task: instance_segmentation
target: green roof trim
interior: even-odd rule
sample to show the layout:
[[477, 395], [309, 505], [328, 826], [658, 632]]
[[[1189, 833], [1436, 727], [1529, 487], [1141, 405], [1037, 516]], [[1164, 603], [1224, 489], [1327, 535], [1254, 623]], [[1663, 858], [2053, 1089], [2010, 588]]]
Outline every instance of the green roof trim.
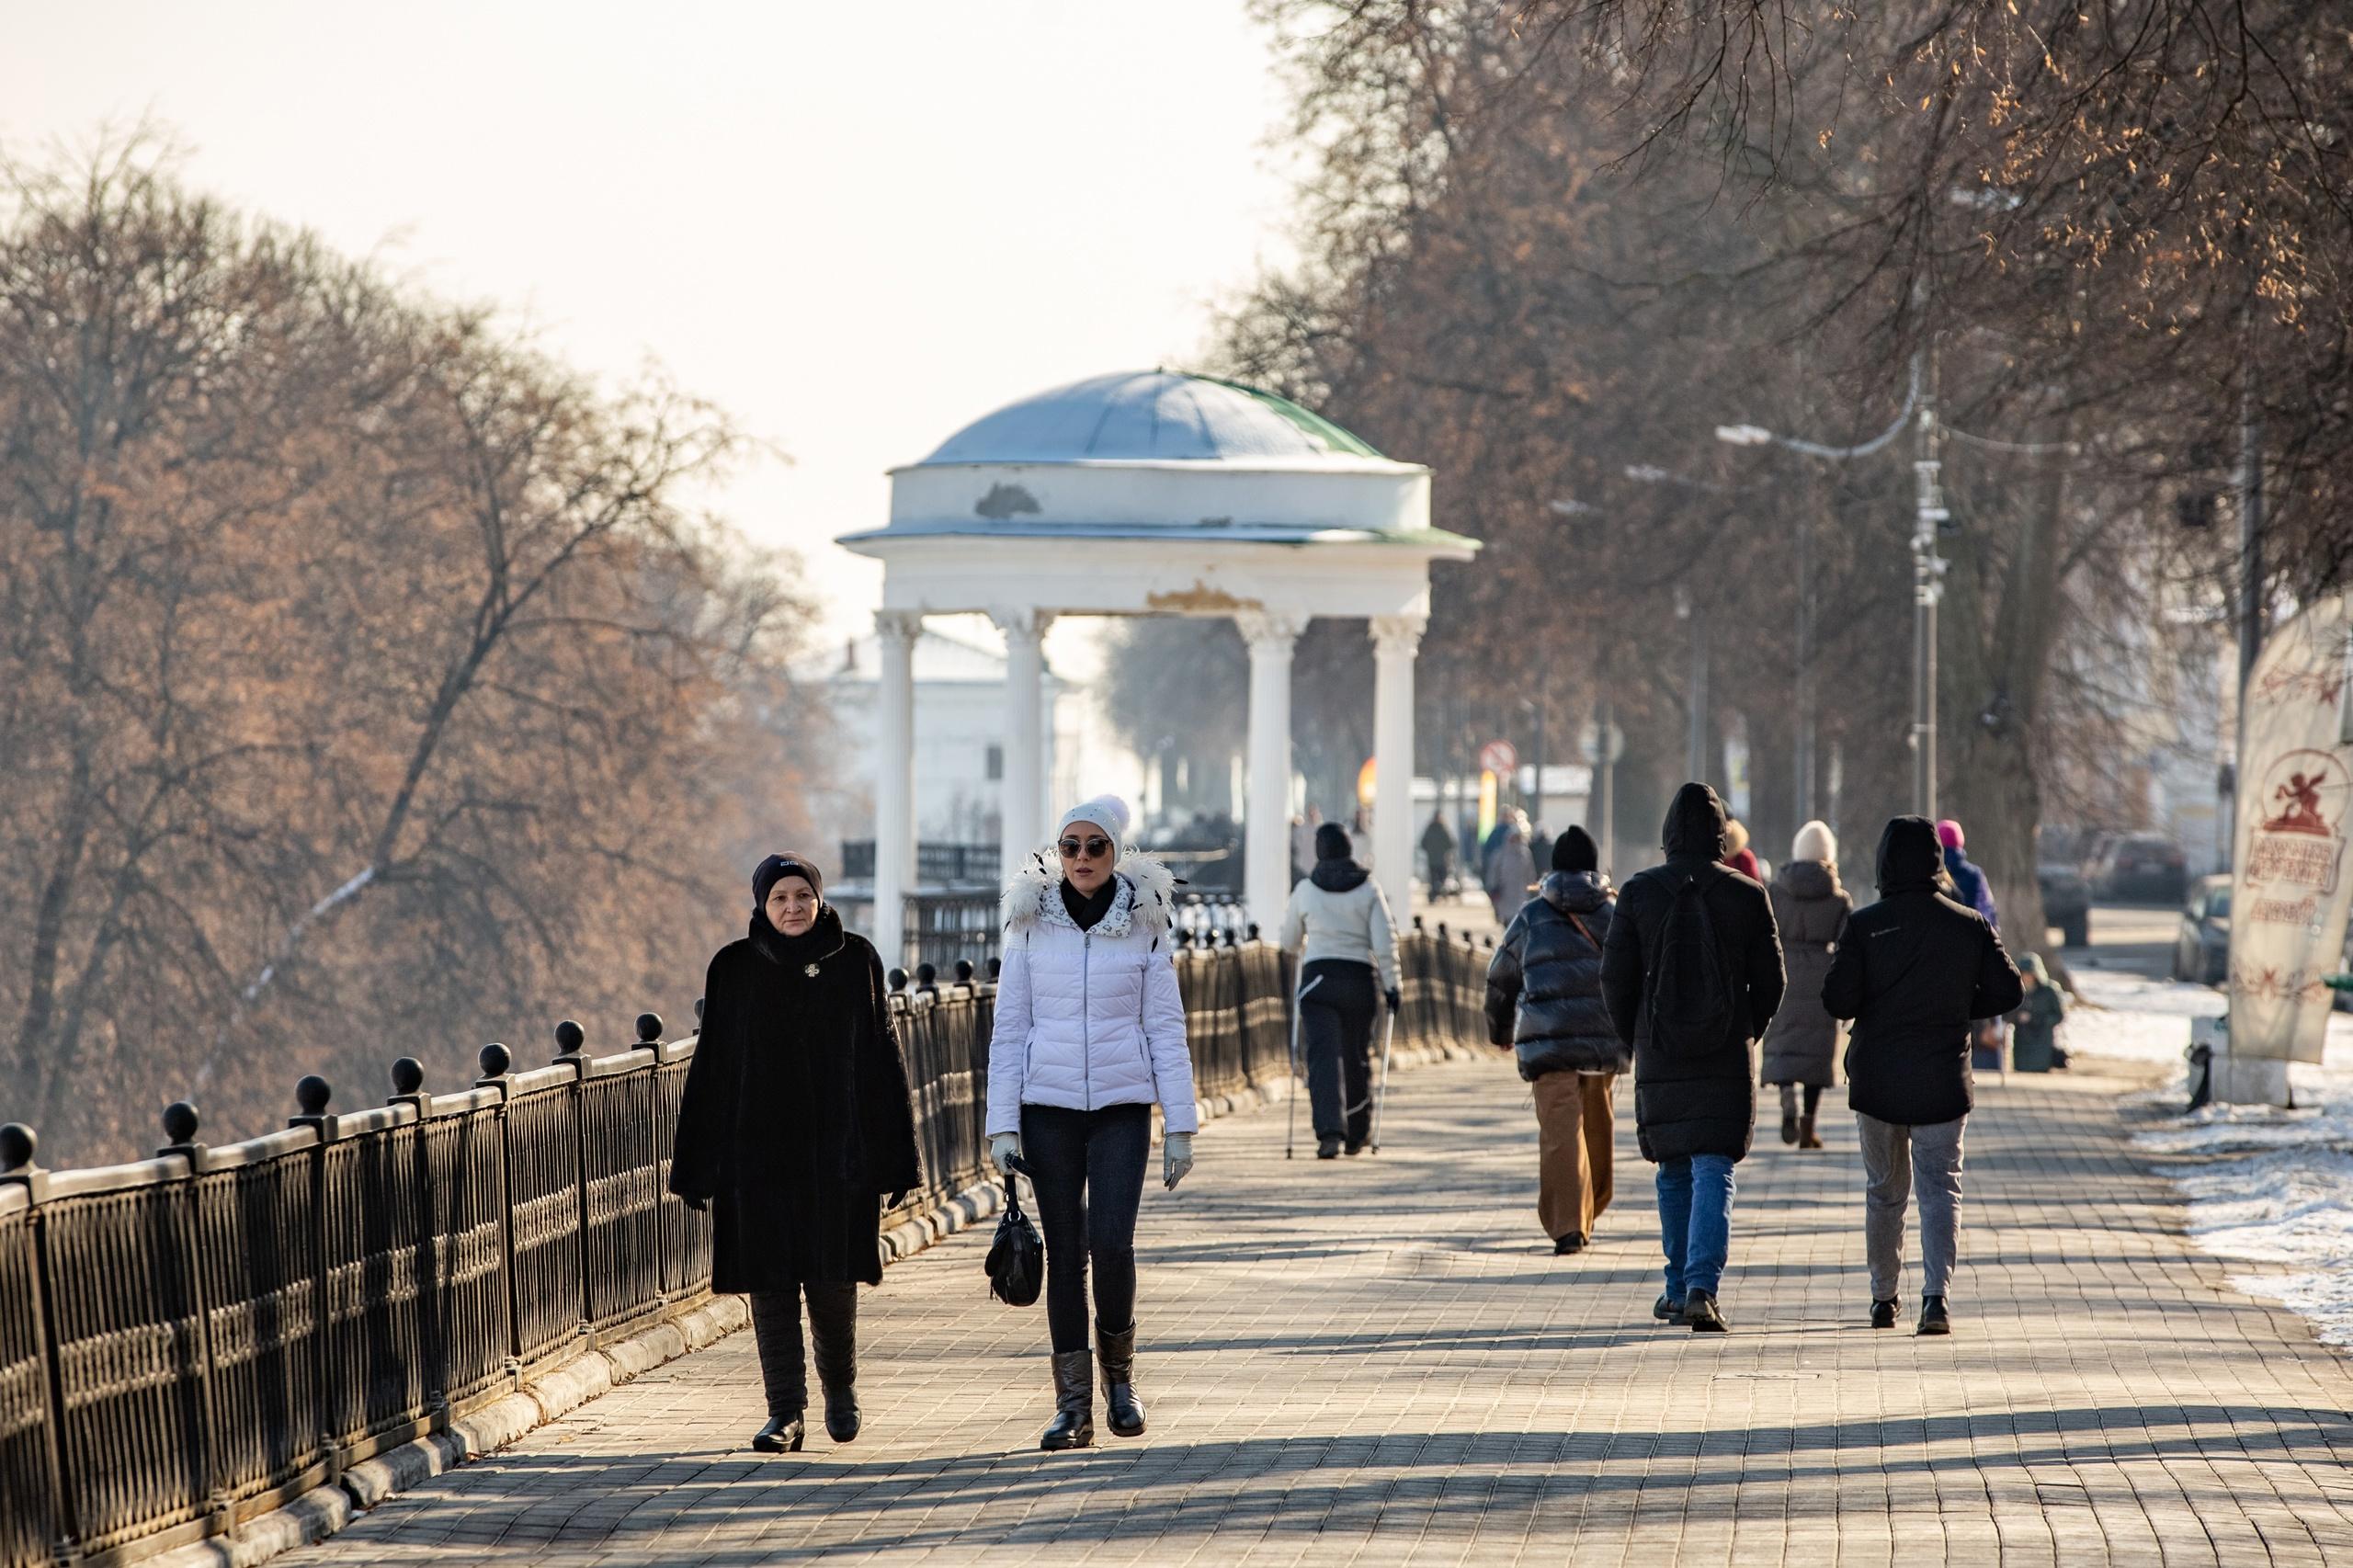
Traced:
[[1193, 372], [1183, 372], [1190, 379], [1220, 385], [1250, 397], [1336, 452], [1385, 460], [1385, 455], [1351, 432], [1299, 403], [1267, 390], [1228, 379]]

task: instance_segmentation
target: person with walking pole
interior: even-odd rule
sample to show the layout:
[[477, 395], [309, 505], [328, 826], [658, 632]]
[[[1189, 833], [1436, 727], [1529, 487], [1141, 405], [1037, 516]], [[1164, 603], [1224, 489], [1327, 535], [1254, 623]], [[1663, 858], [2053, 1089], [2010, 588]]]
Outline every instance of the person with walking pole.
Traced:
[[1879, 900], [1850, 916], [1823, 988], [1823, 1003], [1832, 1017], [1854, 1020], [1847, 1057], [1849, 1104], [1856, 1113], [1867, 1184], [1866, 1233], [1873, 1328], [1893, 1327], [1897, 1317], [1908, 1189], [1916, 1191], [1920, 1209], [1923, 1296], [1917, 1335], [1950, 1334], [1949, 1291], [1957, 1263], [1964, 1126], [1974, 1101], [1971, 1062], [1972, 1021], [2009, 1013], [2021, 1005], [2022, 983], [1994, 928], [1980, 912], [1944, 893], [1938, 879], [1943, 863], [1936, 826], [1924, 817], [1904, 815], [1889, 821], [1878, 847]]
[[[1151, 1140], [1153, 1104], [1164, 1112], [1164, 1185], [1171, 1190], [1191, 1170], [1198, 1114], [1182, 1001], [1174, 967], [1174, 877], [1153, 857], [1122, 852], [1131, 817], [1123, 801], [1104, 795], [1064, 812], [1054, 845], [1031, 856], [1010, 878], [1002, 901], [1006, 934], [990, 1049], [986, 1128], [995, 1165], [1009, 1176], [1017, 1158], [1031, 1179], [1046, 1250], [1046, 1291], [1056, 1410], [1039, 1444], [1049, 1451], [1092, 1446], [1094, 1364], [1098, 1353], [1109, 1426], [1115, 1436], [1141, 1436], [1147, 1417], [1133, 1383], [1137, 1289], [1134, 1238]], [[1090, 1353], [1087, 1297], [1092, 1266], [1095, 1345]]]
[[1661, 837], [1666, 863], [1637, 874], [1623, 887], [1604, 948], [1602, 994], [1619, 1040], [1635, 1053], [1637, 1142], [1645, 1159], [1654, 1163], [1665, 1258], [1665, 1290], [1653, 1309], [1655, 1318], [1686, 1324], [1695, 1332], [1723, 1332], [1728, 1326], [1718, 1301], [1719, 1282], [1728, 1258], [1734, 1165], [1749, 1152], [1756, 1117], [1750, 1045], [1768, 1027], [1785, 990], [1782, 959], [1767, 892], [1757, 883], [1717, 863], [1726, 852], [1724, 805], [1706, 783], [1683, 784], [1670, 805]]
[[878, 953], [822, 899], [823, 876], [804, 855], [768, 855], [755, 868], [749, 934], [717, 953], [707, 972], [701, 1030], [680, 1100], [668, 1187], [691, 1208], [711, 1213], [713, 1290], [748, 1294], [768, 1417], [750, 1443], [758, 1452], [798, 1452], [804, 1443], [807, 1371], [801, 1317], [804, 1295], [828, 1433], [837, 1444], [854, 1440], [863, 1424], [855, 1393], [857, 1283], [881, 1283], [876, 1236], [882, 1210], [922, 1183], [913, 1111]]
[[1538, 1216], [1558, 1256], [1583, 1251], [1613, 1195], [1614, 1083], [1632, 1063], [1632, 1051], [1618, 1038], [1602, 997], [1603, 949], [1612, 924], [1615, 892], [1597, 869], [1597, 846], [1581, 826], [1572, 824], [1552, 846], [1552, 869], [1507, 928], [1489, 964], [1484, 1011], [1492, 1043], [1514, 1049], [1520, 1076], [1530, 1084], [1540, 1130]]
[[1315, 833], [1315, 869], [1295, 886], [1282, 920], [1279, 946], [1299, 956], [1302, 988], [1299, 1012], [1318, 1160], [1359, 1153], [1370, 1141], [1372, 1117], [1370, 1048], [1378, 1009], [1384, 1002], [1392, 1015], [1401, 1006], [1399, 947], [1386, 900], [1367, 869], [1354, 861], [1351, 837], [1338, 824], [1324, 824]]

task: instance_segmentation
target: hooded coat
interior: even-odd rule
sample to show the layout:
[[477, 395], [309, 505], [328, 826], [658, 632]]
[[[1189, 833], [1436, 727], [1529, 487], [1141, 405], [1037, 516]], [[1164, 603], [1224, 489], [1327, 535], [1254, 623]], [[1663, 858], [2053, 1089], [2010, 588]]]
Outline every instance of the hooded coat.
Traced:
[[1115, 892], [1108, 911], [1089, 929], [1082, 930], [1064, 906], [1059, 868], [1034, 855], [1009, 881], [1001, 903], [1006, 931], [990, 1044], [985, 1133], [1019, 1131], [1023, 1103], [1090, 1110], [1119, 1104], [1161, 1104], [1167, 1131], [1190, 1133], [1199, 1126], [1183, 1002], [1174, 967], [1173, 875], [1150, 856], [1129, 854], [1113, 869]]
[[1940, 846], [1941, 859], [1954, 886], [1958, 902], [1976, 911], [1989, 926], [1998, 929], [1998, 912], [1988, 880], [1981, 867], [1970, 859], [1961, 846]]
[[1822, 988], [1832, 963], [1833, 949], [1853, 908], [1852, 898], [1839, 882], [1834, 867], [1817, 860], [1792, 860], [1779, 867], [1768, 889], [1786, 970], [1787, 992], [1762, 1040], [1760, 1082], [1768, 1085], [1794, 1084], [1828, 1087], [1836, 1082], [1835, 1063], [1839, 1026], [1822, 1005]]
[[803, 937], [784, 937], [756, 915], [751, 935], [721, 949], [708, 968], [701, 1029], [682, 1095], [668, 1178], [669, 1191], [711, 1201], [713, 1235], [712, 1290], [721, 1293], [784, 1290], [806, 1280], [881, 1282], [879, 1224], [882, 1197], [919, 1187], [922, 1179], [913, 1110], [879, 956], [864, 938], [845, 931], [836, 910], [825, 904]]
[[1898, 1125], [1933, 1125], [1964, 1117], [1974, 1106], [1969, 1057], [1971, 1020], [2007, 1013], [2020, 1005], [2021, 983], [1995, 930], [1980, 914], [1938, 891], [1941, 859], [1933, 824], [1920, 816], [1899, 816], [1889, 821], [1877, 853], [1880, 900], [1853, 915], [1838, 945], [1822, 994], [1831, 1016], [1855, 1020], [1847, 1053], [1849, 1105], [1859, 1113]]
[[1617, 1036], [1601, 994], [1602, 953], [1613, 918], [1612, 892], [1608, 880], [1595, 871], [1548, 872], [1538, 893], [1516, 916], [1497, 948], [1487, 974], [1485, 1011], [1491, 1041], [1514, 1048], [1520, 1077], [1529, 1082], [1555, 1072], [1620, 1073], [1632, 1067], [1632, 1052]]
[[[1602, 991], [1616, 1034], [1635, 1051], [1637, 1141], [1644, 1158], [1655, 1162], [1703, 1153], [1745, 1158], [1754, 1129], [1755, 1086], [1748, 1043], [1767, 1028], [1785, 990], [1782, 960], [1768, 895], [1758, 883], [1716, 863], [1725, 852], [1723, 805], [1711, 787], [1687, 782], [1673, 798], [1661, 835], [1667, 862], [1633, 876], [1622, 889], [1603, 956]], [[1718, 944], [1720, 962], [1734, 991], [1732, 1025], [1719, 1040], [1655, 1039], [1644, 996], [1676, 891], [1697, 878]]]

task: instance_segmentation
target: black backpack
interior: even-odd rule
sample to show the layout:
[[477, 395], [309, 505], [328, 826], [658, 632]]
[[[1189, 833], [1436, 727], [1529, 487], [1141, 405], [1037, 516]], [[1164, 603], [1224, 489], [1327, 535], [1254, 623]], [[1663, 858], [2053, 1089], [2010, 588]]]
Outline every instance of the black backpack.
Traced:
[[1006, 1204], [984, 1264], [992, 1294], [1008, 1304], [1024, 1307], [1035, 1304], [1042, 1290], [1045, 1254], [1039, 1232], [1019, 1206], [1017, 1181], [1009, 1175], [1005, 1178]]
[[1709, 1051], [1718, 1048], [1733, 1030], [1735, 1001], [1699, 873], [1694, 873], [1675, 890], [1660, 929], [1645, 1006], [1653, 1043], [1665, 1051]]

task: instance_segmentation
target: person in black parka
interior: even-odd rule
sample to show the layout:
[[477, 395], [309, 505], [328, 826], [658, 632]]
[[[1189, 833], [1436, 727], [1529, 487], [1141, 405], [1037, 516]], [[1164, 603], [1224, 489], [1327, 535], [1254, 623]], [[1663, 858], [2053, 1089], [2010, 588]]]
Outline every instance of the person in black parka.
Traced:
[[870, 942], [845, 930], [835, 909], [822, 901], [822, 878], [812, 861], [790, 854], [767, 857], [754, 873], [755, 907], [748, 936], [721, 949], [709, 967], [700, 1034], [682, 1096], [668, 1187], [693, 1207], [712, 1212], [712, 1290], [750, 1296], [769, 1418], [752, 1441], [759, 1451], [796, 1451], [801, 1445], [807, 1393], [800, 1301], [805, 1293], [829, 1434], [847, 1443], [861, 1424], [854, 1392], [856, 1283], [880, 1284], [879, 1221], [882, 1208], [922, 1183], [908, 1082], [888, 1006], [881, 962]]
[[[1663, 1320], [1687, 1322], [1695, 1331], [1720, 1332], [1726, 1326], [1715, 1299], [1728, 1253], [1733, 1165], [1749, 1152], [1755, 1119], [1755, 1087], [1749, 1044], [1765, 1031], [1781, 999], [1785, 972], [1770, 905], [1762, 885], [1717, 863], [1725, 852], [1725, 808], [1711, 787], [1692, 781], [1681, 787], [1671, 803], [1661, 835], [1666, 862], [1631, 877], [1621, 891], [1603, 954], [1602, 992], [1618, 1037], [1635, 1051], [1637, 1141], [1643, 1157], [1656, 1165], [1666, 1286], [1653, 1312]], [[1719, 1039], [1680, 1039], [1654, 1029], [1648, 994], [1676, 894], [1687, 883], [1694, 884], [1712, 929], [1721, 976], [1729, 989], [1729, 1022]]]
[[1572, 824], [1551, 847], [1552, 869], [1506, 930], [1488, 968], [1485, 1013], [1492, 1043], [1514, 1049], [1520, 1076], [1529, 1083], [1540, 1127], [1539, 1216], [1559, 1256], [1581, 1252], [1613, 1196], [1614, 1083], [1632, 1064], [1631, 1049], [1619, 1040], [1601, 995], [1601, 960], [1613, 914], [1614, 889], [1597, 869], [1597, 846], [1582, 827]]
[[1850, 916], [1823, 987], [1823, 1004], [1833, 1017], [1855, 1020], [1847, 1054], [1849, 1105], [1856, 1113], [1867, 1181], [1866, 1234], [1874, 1328], [1893, 1326], [1908, 1190], [1916, 1186], [1922, 1229], [1923, 1310], [1917, 1332], [1935, 1335], [1951, 1332], [1946, 1297], [1957, 1259], [1963, 1129], [1974, 1097], [1970, 1058], [1972, 1020], [2006, 1014], [2021, 1003], [2020, 979], [1989, 921], [1940, 890], [1941, 851], [1934, 824], [1908, 814], [1889, 821], [1878, 848], [1879, 901]]

